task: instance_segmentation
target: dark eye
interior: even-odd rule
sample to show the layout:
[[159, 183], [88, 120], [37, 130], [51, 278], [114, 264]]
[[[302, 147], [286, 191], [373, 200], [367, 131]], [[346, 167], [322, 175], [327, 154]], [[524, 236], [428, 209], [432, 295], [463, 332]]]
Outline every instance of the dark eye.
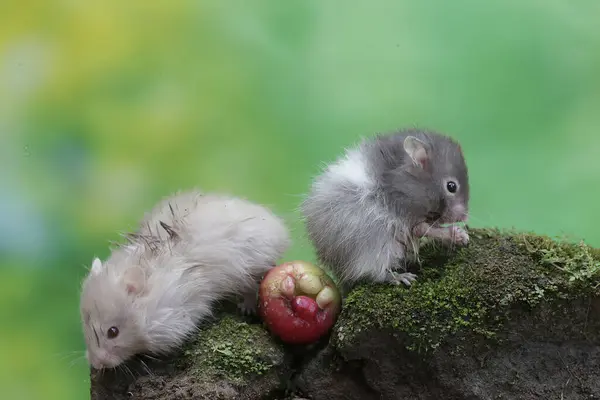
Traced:
[[447, 190], [451, 193], [455, 193], [457, 189], [457, 186], [455, 182], [453, 181], [448, 181], [446, 185]]
[[107, 337], [110, 339], [112, 339], [118, 336], [119, 332], [118, 328], [113, 326], [114, 327], [110, 327], [107, 332]]

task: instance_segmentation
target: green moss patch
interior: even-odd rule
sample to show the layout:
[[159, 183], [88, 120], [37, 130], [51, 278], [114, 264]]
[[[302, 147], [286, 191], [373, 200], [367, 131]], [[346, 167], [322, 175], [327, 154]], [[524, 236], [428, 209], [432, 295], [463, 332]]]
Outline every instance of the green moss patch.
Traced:
[[407, 349], [424, 353], [435, 351], [446, 339], [468, 333], [493, 340], [514, 309], [531, 309], [543, 301], [551, 302], [558, 299], [571, 299], [600, 294], [600, 251], [589, 247], [583, 243], [574, 244], [532, 234], [482, 229], [471, 230], [471, 241], [468, 246], [453, 251], [438, 245], [425, 244], [421, 251], [422, 264], [416, 281], [411, 288], [381, 284], [364, 284], [351, 291], [345, 300], [344, 308], [332, 335], [333, 345], [341, 347], [351, 344], [363, 331], [374, 328], [396, 331], [404, 335]]
[[274, 367], [281, 364], [283, 359], [283, 351], [272, 342], [269, 335], [260, 324], [249, 324], [232, 315], [224, 315], [219, 321], [201, 329], [195, 341], [188, 346], [184, 353], [186, 363], [191, 364], [188, 368], [192, 374], [203, 380], [211, 380], [217, 378], [222, 378], [234, 384], [244, 384], [251, 378], [264, 375]]

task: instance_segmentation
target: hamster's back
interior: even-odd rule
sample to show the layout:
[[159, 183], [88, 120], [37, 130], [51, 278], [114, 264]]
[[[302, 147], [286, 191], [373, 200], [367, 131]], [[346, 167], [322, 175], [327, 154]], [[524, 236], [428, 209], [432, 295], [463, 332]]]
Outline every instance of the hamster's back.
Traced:
[[192, 211], [197, 208], [199, 199], [205, 195], [199, 190], [195, 189], [186, 191], [179, 191], [172, 195], [162, 199], [148, 212], [144, 216], [139, 225], [139, 232], [143, 235], [154, 235], [166, 240], [168, 234], [160, 225], [160, 221], [170, 226], [174, 225]]
[[372, 166], [365, 150], [368, 142], [363, 142], [353, 148], [348, 149], [344, 155], [331, 164], [315, 179], [310, 191], [300, 206], [309, 238], [313, 244], [319, 261], [332, 269], [337, 276], [344, 281], [351, 281], [365, 274], [371, 273], [380, 280], [383, 275], [385, 267], [398, 252], [392, 240], [395, 228], [379, 197], [376, 179], [373, 175]]
[[266, 207], [241, 198], [216, 193], [203, 193], [197, 190], [191, 190], [177, 193], [159, 202], [155, 208], [145, 216], [140, 228], [142, 234], [160, 235], [162, 239], [168, 240], [169, 233], [161, 226], [161, 222], [169, 226], [177, 235], [176, 248], [179, 253], [204, 266], [204, 271], [219, 271], [228, 275], [250, 275], [255, 276], [261, 274], [274, 265], [287, 249], [290, 243], [289, 233], [283, 220]]
[[236, 288], [234, 292], [246, 292], [255, 293], [257, 280], [278, 262], [290, 244], [289, 233], [283, 221], [267, 208], [240, 198], [216, 194], [207, 194], [197, 198], [196, 206], [174, 226], [175, 231], [181, 231], [183, 251], [190, 257], [203, 266], [203, 273], [209, 274], [225, 288]]
[[233, 248], [244, 248], [257, 254], [261, 253], [268, 258], [278, 258], [287, 248], [289, 244], [289, 234], [283, 220], [265, 207], [240, 198], [216, 194], [207, 194], [196, 198], [196, 206], [175, 225], [189, 234], [194, 241], [211, 244], [216, 246], [221, 245]]

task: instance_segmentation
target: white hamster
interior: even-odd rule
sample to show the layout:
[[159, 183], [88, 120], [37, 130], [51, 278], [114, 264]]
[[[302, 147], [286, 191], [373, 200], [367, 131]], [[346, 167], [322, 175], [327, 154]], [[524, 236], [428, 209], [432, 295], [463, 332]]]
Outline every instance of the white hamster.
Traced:
[[177, 193], [161, 201], [144, 217], [137, 232], [127, 235], [129, 242], [117, 246], [105, 262], [95, 258], [88, 274], [82, 284], [80, 307], [89, 363], [96, 369], [115, 367], [136, 354], [143, 353], [160, 355], [169, 353], [183, 343], [196, 329], [198, 323], [211, 314], [215, 302], [235, 296], [242, 296], [244, 300], [240, 306], [246, 311], [255, 309], [258, 283], [263, 275], [276, 264], [290, 245], [289, 232], [283, 221], [267, 208], [239, 198], [218, 194], [204, 194], [196, 189]]

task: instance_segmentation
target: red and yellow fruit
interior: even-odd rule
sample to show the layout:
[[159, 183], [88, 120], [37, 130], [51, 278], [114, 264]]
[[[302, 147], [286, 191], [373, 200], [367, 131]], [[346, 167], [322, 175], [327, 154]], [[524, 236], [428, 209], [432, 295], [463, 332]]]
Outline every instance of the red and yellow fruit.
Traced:
[[302, 261], [293, 261], [284, 263], [271, 269], [262, 280], [259, 291], [258, 313], [272, 334], [279, 337], [282, 341], [292, 344], [307, 344], [315, 342], [329, 331], [334, 324], [341, 309], [341, 295], [332, 279], [320, 268], [310, 263]]

